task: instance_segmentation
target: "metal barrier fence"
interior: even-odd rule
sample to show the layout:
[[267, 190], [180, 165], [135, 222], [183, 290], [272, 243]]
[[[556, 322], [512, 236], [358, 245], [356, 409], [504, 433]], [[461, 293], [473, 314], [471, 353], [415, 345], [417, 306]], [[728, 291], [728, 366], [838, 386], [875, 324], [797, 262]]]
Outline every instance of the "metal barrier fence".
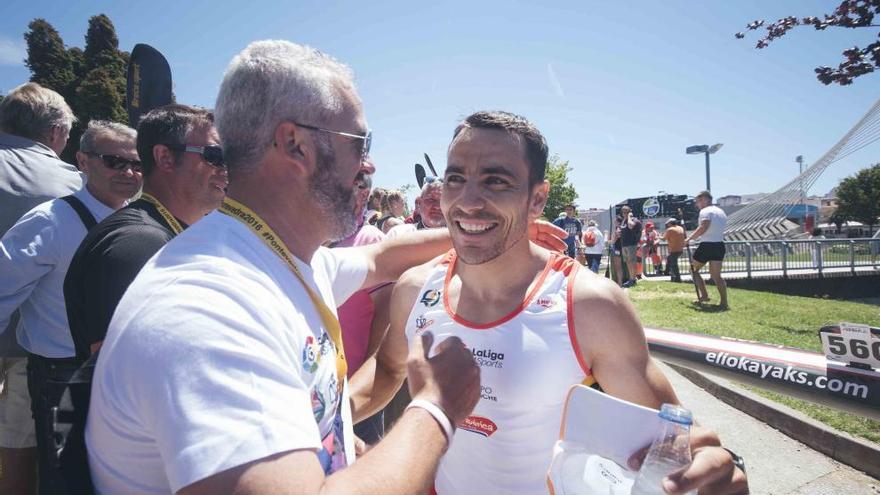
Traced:
[[[871, 267], [880, 268], [880, 239], [861, 238], [855, 239], [799, 240], [736, 241], [725, 241], [726, 253], [722, 269], [722, 273], [743, 272], [750, 278], [754, 272], [777, 272], [783, 277], [793, 274], [821, 273], [830, 269], [837, 273], [849, 271], [855, 274], [858, 267]], [[658, 276], [654, 260], [644, 246], [640, 251], [645, 276]], [[688, 252], [686, 248], [677, 262], [682, 275], [690, 274]], [[662, 242], [657, 245], [657, 252], [664, 270], [668, 251], [667, 243]], [[696, 250], [696, 245], [691, 245], [691, 253]]]

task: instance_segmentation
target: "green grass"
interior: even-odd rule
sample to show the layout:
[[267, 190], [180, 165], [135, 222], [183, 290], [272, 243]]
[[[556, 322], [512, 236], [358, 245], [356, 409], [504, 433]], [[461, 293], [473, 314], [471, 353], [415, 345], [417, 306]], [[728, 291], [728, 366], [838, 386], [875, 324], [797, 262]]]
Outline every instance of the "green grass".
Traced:
[[874, 420], [807, 401], [791, 397], [748, 385], [740, 385], [744, 388], [754, 393], [779, 403], [783, 404], [831, 427], [880, 445], [880, 421]]
[[713, 303], [702, 307], [691, 304], [697, 296], [691, 283], [679, 283], [646, 281], [629, 290], [629, 295], [644, 325], [650, 327], [674, 329], [783, 345], [822, 352], [818, 332], [821, 326], [845, 321], [880, 326], [880, 306], [844, 301], [793, 296], [731, 288], [728, 289], [730, 310], [720, 312], [715, 305], [718, 299], [717, 290], [711, 285], [707, 287]]
[[[880, 306], [843, 301], [793, 296], [739, 289], [729, 289], [730, 310], [720, 311], [713, 305], [699, 307], [691, 303], [696, 297], [693, 285], [689, 283], [654, 282], [644, 281], [628, 291], [644, 326], [672, 329], [778, 344], [822, 352], [817, 330], [822, 326], [846, 321], [880, 326]], [[772, 400], [784, 404], [834, 428], [880, 444], [880, 422], [813, 403], [753, 387], [744, 387]], [[717, 289], [709, 285], [708, 290], [713, 303], [717, 303]]]

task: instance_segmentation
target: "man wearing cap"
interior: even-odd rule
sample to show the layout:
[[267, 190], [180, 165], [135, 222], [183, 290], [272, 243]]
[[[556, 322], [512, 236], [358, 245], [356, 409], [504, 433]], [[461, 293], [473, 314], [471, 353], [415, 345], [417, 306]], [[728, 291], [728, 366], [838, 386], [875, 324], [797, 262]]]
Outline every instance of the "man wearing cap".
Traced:
[[578, 249], [580, 245], [580, 239], [582, 235], [583, 227], [582, 222], [577, 217], [577, 212], [574, 204], [569, 204], [564, 207], [565, 217], [561, 216], [552, 223], [569, 233], [566, 239], [567, 248], [565, 254], [571, 258], [575, 258]]
[[685, 238], [685, 232], [683, 227], [679, 225], [677, 218], [671, 218], [666, 221], [665, 225], [666, 229], [663, 234], [662, 239], [668, 243], [668, 253], [666, 263], [666, 268], [672, 282], [681, 282], [680, 269], [679, 271], [678, 260], [683, 253]]

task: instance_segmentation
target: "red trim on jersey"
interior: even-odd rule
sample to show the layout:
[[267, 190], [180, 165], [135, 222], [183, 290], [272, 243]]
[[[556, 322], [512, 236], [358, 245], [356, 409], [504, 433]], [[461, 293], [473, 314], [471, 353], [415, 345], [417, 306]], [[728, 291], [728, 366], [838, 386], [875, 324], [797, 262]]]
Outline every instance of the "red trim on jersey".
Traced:
[[428, 494], [426, 495], [438, 495], [436, 489], [436, 487], [432, 485], [432, 486]]
[[570, 260], [573, 267], [568, 274], [566, 301], [567, 303], [567, 314], [569, 334], [572, 346], [578, 362], [587, 377], [591, 377], [592, 373], [581, 351], [575, 328], [575, 317], [573, 300], [574, 290], [574, 284], [578, 270], [582, 266], [578, 263], [575, 263], [573, 259], [565, 257]]
[[446, 311], [456, 323], [469, 328], [479, 330], [484, 330], [493, 328], [507, 322], [515, 317], [529, 306], [530, 302], [541, 288], [545, 280], [551, 269], [561, 271], [556, 267], [562, 267], [563, 263], [559, 262], [558, 257], [568, 258], [556, 253], [552, 253], [541, 273], [519, 306], [502, 318], [492, 322], [481, 324], [471, 322], [457, 315], [451, 307], [448, 296], [449, 292], [448, 287], [454, 272], [454, 268], [457, 261], [457, 256], [453, 251], [448, 261], [449, 265], [445, 278], [443, 292], [443, 303]]

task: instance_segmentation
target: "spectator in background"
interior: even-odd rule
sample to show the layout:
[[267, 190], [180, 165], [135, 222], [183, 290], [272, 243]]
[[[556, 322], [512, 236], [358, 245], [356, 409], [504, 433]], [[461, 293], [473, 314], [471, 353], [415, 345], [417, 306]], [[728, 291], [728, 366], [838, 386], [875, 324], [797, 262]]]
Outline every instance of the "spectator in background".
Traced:
[[880, 252], [880, 229], [874, 233], [871, 239], [871, 262], [875, 269], [880, 269], [880, 266], [877, 265], [877, 257]]
[[402, 192], [395, 189], [387, 192], [382, 201], [381, 216], [377, 221], [376, 225], [383, 233], [387, 234], [390, 229], [396, 226], [404, 223], [405, 205], [405, 198]]
[[575, 258], [583, 231], [583, 226], [581, 222], [577, 217], [576, 207], [572, 204], [569, 204], [564, 207], [565, 217], [561, 216], [553, 221], [553, 224], [569, 233], [566, 239], [567, 248], [565, 254], [571, 258]]
[[598, 273], [602, 257], [605, 247], [605, 237], [598, 228], [595, 220], [589, 220], [587, 229], [584, 232], [582, 241], [586, 258], [586, 266], [595, 273]]
[[637, 251], [642, 231], [642, 224], [640, 220], [634, 217], [629, 206], [625, 205], [621, 209], [622, 220], [620, 237], [621, 245], [621, 252], [628, 274], [628, 279], [621, 284], [625, 289], [636, 285], [638, 272], [637, 267]]
[[660, 239], [659, 233], [655, 230], [653, 222], [649, 221], [645, 224], [644, 235], [644, 243], [642, 247], [642, 251], [643, 269], [647, 269], [647, 261], [649, 257], [652, 261], [653, 266], [656, 275], [662, 275], [662, 261], [657, 249], [657, 245]]
[[76, 359], [74, 345], [70, 332], [63, 294], [63, 282], [74, 253], [90, 228], [121, 207], [140, 190], [142, 171], [135, 147], [136, 132], [123, 124], [101, 121], [91, 121], [82, 136], [76, 157], [80, 168], [88, 179], [84, 187], [74, 194], [42, 203], [25, 214], [0, 240], [0, 322], [8, 321], [14, 311], [21, 309], [21, 325], [17, 332], [18, 343], [28, 352], [27, 379], [36, 434], [40, 493], [68, 494], [62, 474], [58, 469], [53, 427], [54, 407], [58, 406], [66, 383], [84, 360]]
[[[27, 212], [45, 201], [71, 194], [83, 187], [83, 179], [77, 168], [62, 161], [58, 156], [65, 148], [71, 127], [76, 120], [72, 111], [61, 95], [36, 83], [27, 83], [12, 89], [0, 103], [0, 237]], [[0, 321], [0, 382], [4, 390], [0, 397], [0, 464], [3, 470], [0, 479], [0, 494], [33, 494], [36, 486], [36, 441], [27, 385], [27, 353], [17, 344], [16, 337], [19, 315], [16, 311], [8, 321]]]
[[[389, 305], [392, 284], [385, 283], [357, 291], [337, 309], [342, 332], [343, 345], [348, 364], [347, 375], [349, 380], [354, 374], [375, 351], [381, 342], [388, 326]], [[330, 245], [334, 248], [361, 246], [380, 242], [386, 237], [379, 229], [363, 221], [372, 182], [371, 174], [359, 172], [356, 181], [357, 185], [355, 211], [356, 217], [361, 219], [355, 231], [346, 238]], [[383, 412], [380, 412], [362, 421], [354, 426], [354, 434], [368, 444], [376, 444], [384, 434]], [[371, 168], [373, 162], [368, 158]]]
[[[818, 268], [820, 264], [822, 244], [818, 242], [810, 246], [811, 257], [812, 259], [812, 264], [814, 268]], [[825, 240], [826, 238], [822, 233], [821, 228], [815, 228], [811, 230], [810, 240]]]
[[621, 240], [622, 227], [623, 221], [622, 216], [618, 215], [616, 218], [616, 223], [614, 227], [614, 234], [610, 237], [612, 248], [610, 252], [610, 258], [611, 262], [610, 267], [612, 278], [618, 285], [620, 285], [627, 280], [624, 273], [624, 264], [622, 263]]
[[396, 226], [388, 231], [387, 236], [391, 238], [407, 232], [413, 232], [417, 230], [446, 227], [446, 222], [440, 207], [443, 185], [442, 180], [434, 180], [424, 184], [420, 196], [415, 199], [419, 207], [419, 213], [418, 220], [414, 223], [407, 223]]
[[378, 187], [373, 189], [369, 197], [366, 210], [364, 216], [366, 223], [375, 226], [378, 220], [381, 216], [381, 205], [384, 197], [387, 193], [386, 189]]
[[700, 208], [698, 227], [685, 242], [690, 242], [699, 238], [701, 242], [693, 255], [692, 268], [699, 296], [696, 304], [701, 304], [709, 301], [705, 283], [699, 273], [700, 269], [708, 263], [710, 275], [719, 292], [719, 307], [725, 309], [729, 308], [725, 281], [721, 274], [722, 266], [726, 251], [724, 241], [724, 230], [726, 226], [727, 216], [721, 208], [712, 204], [713, 198], [709, 191], [702, 191], [695, 198], [696, 205]]
[[668, 250], [666, 265], [667, 271], [673, 282], [681, 282], [681, 279], [678, 261], [683, 252], [685, 239], [685, 231], [676, 218], [669, 218], [665, 224], [666, 229], [661, 239], [667, 242]]

